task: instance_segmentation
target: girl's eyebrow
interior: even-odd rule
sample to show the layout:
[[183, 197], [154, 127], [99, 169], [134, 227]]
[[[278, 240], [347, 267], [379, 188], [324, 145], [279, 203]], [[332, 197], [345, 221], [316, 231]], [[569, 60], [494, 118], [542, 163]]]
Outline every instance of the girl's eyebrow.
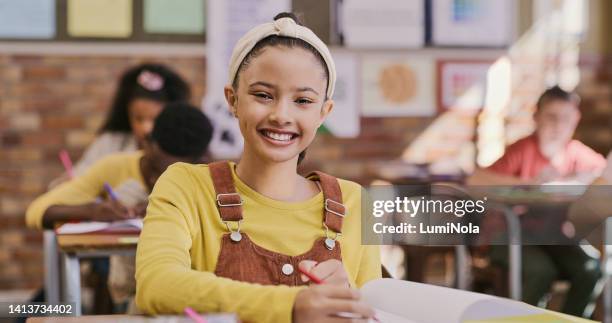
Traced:
[[272, 84], [261, 81], [257, 81], [249, 85], [249, 87], [253, 87], [258, 85], [262, 86], [272, 89], [276, 88], [272, 85]]
[[300, 87], [302, 88], [297, 88], [298, 93], [299, 92], [303, 92], [308, 91], [312, 92], [317, 95], [319, 95], [319, 93], [313, 89], [309, 87]]
[[[250, 88], [256, 86], [263, 86], [271, 89], [275, 89], [275, 86], [269, 83], [268, 83], [261, 81], [256, 81], [258, 82], [251, 83], [249, 86]], [[319, 95], [319, 93], [317, 91], [310, 87], [301, 87], [296, 89], [297, 92], [305, 92], [307, 91], [315, 93], [313, 94]]]

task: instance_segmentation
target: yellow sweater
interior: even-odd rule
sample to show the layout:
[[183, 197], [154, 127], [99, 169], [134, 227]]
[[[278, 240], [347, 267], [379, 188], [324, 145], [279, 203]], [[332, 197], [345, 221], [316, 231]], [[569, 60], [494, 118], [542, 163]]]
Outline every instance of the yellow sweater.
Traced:
[[[151, 314], [168, 313], [181, 313], [185, 307], [189, 306], [200, 312], [235, 312], [244, 320], [259, 322], [291, 322], [294, 298], [301, 287], [277, 286], [266, 286], [236, 281], [214, 275], [222, 236], [228, 231], [221, 221], [215, 202], [215, 194], [208, 166], [178, 163], [170, 167], [159, 179], [151, 195], [137, 252], [136, 267], [137, 292], [136, 299], [139, 308]], [[232, 172], [236, 189], [244, 200], [241, 232], [248, 234], [252, 241], [260, 246], [273, 251], [292, 256], [298, 255], [310, 249], [314, 240], [324, 235], [323, 226], [323, 197], [322, 192], [307, 201], [290, 203], [273, 200], [262, 195], [250, 188], [237, 177], [232, 163]], [[342, 249], [342, 260], [352, 285], [360, 287], [368, 281], [382, 276], [378, 246], [361, 246], [361, 187], [356, 183], [340, 180], [344, 203], [348, 210], [343, 226], [343, 234], [339, 239]]]
[[26, 212], [26, 222], [29, 227], [41, 229], [43, 215], [48, 208], [53, 205], [78, 205], [92, 202], [98, 197], [105, 194], [103, 183], [108, 182], [114, 189], [129, 180], [134, 180], [144, 187], [145, 187], [139, 164], [143, 152], [139, 152], [121, 153], [106, 157], [97, 162], [82, 175], [60, 185], [39, 197], [31, 203]]

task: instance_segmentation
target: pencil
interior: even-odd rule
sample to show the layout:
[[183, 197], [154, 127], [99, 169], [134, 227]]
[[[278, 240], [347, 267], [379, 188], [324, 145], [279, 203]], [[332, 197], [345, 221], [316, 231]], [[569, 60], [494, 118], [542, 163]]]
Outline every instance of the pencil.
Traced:
[[105, 189], [106, 190], [110, 197], [113, 201], [118, 201], [118, 198], [116, 194], [113, 190], [110, 184], [106, 182], [103, 184]]
[[198, 323], [206, 323], [206, 319], [205, 319], [201, 316], [194, 310], [190, 307], [186, 307], [183, 312], [195, 322]]
[[309, 280], [318, 285], [324, 283], [322, 280], [313, 274], [300, 267], [299, 266], [299, 271], [307, 277], [309, 278]]
[[66, 172], [68, 175], [70, 179], [74, 178], [73, 167], [72, 162], [67, 151], [64, 149], [62, 149], [59, 154], [60, 161], [61, 161], [64, 167]]

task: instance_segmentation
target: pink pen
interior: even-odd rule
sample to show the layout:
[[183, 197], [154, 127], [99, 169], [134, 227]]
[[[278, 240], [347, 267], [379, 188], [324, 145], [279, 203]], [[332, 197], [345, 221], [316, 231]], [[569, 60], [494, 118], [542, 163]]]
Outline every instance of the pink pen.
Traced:
[[65, 169], [65, 170], [71, 180], [74, 177], [73, 168], [72, 162], [67, 151], [64, 149], [62, 149], [59, 154], [59, 157]]
[[186, 307], [183, 312], [195, 322], [198, 323], [206, 323], [206, 319], [201, 316], [194, 310], [190, 307]]

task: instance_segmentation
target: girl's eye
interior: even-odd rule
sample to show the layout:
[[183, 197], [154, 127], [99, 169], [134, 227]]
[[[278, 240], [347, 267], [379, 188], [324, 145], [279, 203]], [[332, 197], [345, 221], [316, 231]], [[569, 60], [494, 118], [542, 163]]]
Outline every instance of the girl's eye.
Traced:
[[266, 100], [271, 100], [272, 98], [271, 96], [265, 93], [259, 92], [258, 93], [254, 93], [254, 95], [258, 98], [260, 98]]
[[299, 98], [301, 99], [297, 99], [295, 102], [301, 105], [304, 105], [313, 103], [314, 102], [309, 99], [303, 98]]

